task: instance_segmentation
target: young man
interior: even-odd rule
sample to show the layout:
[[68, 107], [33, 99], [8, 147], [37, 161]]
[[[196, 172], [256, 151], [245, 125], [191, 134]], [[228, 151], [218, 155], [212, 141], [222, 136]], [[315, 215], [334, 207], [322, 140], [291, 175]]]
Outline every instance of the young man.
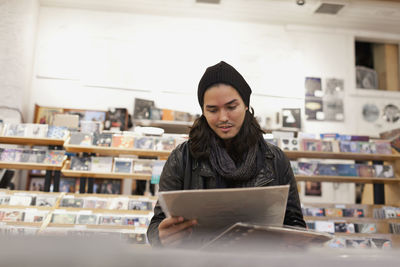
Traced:
[[[189, 133], [189, 141], [178, 146], [170, 155], [163, 169], [160, 180], [160, 191], [198, 189], [253, 187], [290, 184], [289, 194], [284, 221], [285, 225], [305, 227], [298, 194], [296, 182], [288, 159], [278, 147], [266, 143], [263, 138], [263, 131], [254, 117], [254, 111], [249, 109], [251, 89], [240, 73], [230, 65], [222, 61], [206, 70], [198, 85], [198, 99], [203, 115], [195, 121]], [[157, 202], [147, 233], [149, 241], [152, 245], [174, 246], [180, 243], [186, 236], [190, 235], [192, 228], [196, 225], [196, 221], [185, 221], [182, 217], [166, 218]]]

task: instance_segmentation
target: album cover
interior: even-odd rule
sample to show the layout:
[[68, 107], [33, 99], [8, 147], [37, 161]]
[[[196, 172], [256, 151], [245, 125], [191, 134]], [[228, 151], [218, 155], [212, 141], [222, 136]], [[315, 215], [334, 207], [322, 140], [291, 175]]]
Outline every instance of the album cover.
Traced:
[[112, 157], [96, 157], [92, 156], [91, 159], [90, 170], [93, 172], [108, 173], [112, 171], [113, 159]]
[[29, 162], [29, 161], [31, 157], [32, 151], [29, 149], [23, 149], [22, 152], [20, 159], [20, 162]]
[[29, 137], [29, 135], [27, 135], [27, 132], [28, 124], [18, 124], [17, 131], [17, 132], [16, 136], [20, 137], [24, 137], [25, 136]]
[[332, 233], [332, 235], [335, 231], [335, 229], [334, 222], [326, 221], [315, 221], [315, 229], [317, 232], [321, 232]]
[[321, 151], [324, 152], [334, 152], [333, 143], [332, 141], [321, 140]]
[[107, 111], [106, 115], [106, 119], [104, 125], [104, 129], [108, 130], [112, 128], [119, 128], [119, 130], [123, 131], [128, 129], [129, 128], [128, 124], [130, 123], [128, 118], [129, 118], [128, 112], [126, 108], [112, 108]]
[[37, 149], [32, 149], [29, 160], [29, 162], [38, 163], [43, 163], [46, 156], [47, 150]]
[[128, 208], [128, 203], [129, 199], [127, 198], [110, 198], [108, 201], [108, 205], [107, 209], [114, 210], [127, 210]]
[[0, 195], [0, 205], [8, 205], [10, 198], [10, 196], [8, 195]]
[[358, 149], [357, 147], [357, 149], [359, 153], [372, 153], [371, 148], [371, 144], [368, 142], [357, 142]]
[[355, 227], [353, 223], [337, 222], [335, 222], [334, 225], [335, 229], [335, 233], [355, 233]]
[[106, 133], [102, 132], [104, 133], [95, 133], [93, 137], [93, 145], [97, 146], [106, 147], [110, 147], [112, 144], [112, 133]]
[[4, 126], [3, 134], [4, 136], [8, 136], [12, 137], [14, 136], [18, 136], [18, 130], [19, 124], [7, 123]]
[[363, 177], [375, 177], [375, 169], [373, 165], [360, 164], [356, 164], [357, 169], [358, 173], [358, 176]]
[[108, 201], [104, 199], [98, 199], [96, 200], [95, 209], [106, 209], [108, 205]]
[[132, 171], [132, 167], [133, 163], [131, 158], [115, 158], [114, 161], [114, 166], [113, 171], [119, 173], [131, 173]]
[[374, 165], [375, 171], [375, 175], [376, 177], [389, 178], [393, 178], [394, 176], [393, 166], [391, 165]]
[[153, 166], [154, 160], [143, 160], [137, 159], [139, 160], [134, 159], [136, 160], [133, 160], [133, 173], [140, 174], [147, 174], [151, 175], [152, 173]]
[[285, 128], [290, 128], [301, 129], [301, 109], [299, 108], [283, 108], [282, 111], [282, 127]]
[[295, 151], [299, 151], [300, 149], [299, 139], [297, 138], [283, 138], [281, 139], [280, 140], [280, 147], [282, 150]]
[[24, 218], [24, 222], [30, 222], [32, 223], [43, 222], [43, 221], [47, 216], [49, 212], [50, 211], [42, 210], [26, 210], [25, 213]]
[[322, 196], [322, 187], [321, 182], [307, 181], [305, 183], [305, 196]]
[[334, 164], [324, 164], [318, 163], [317, 168], [315, 171], [315, 175], [328, 176], [337, 176], [338, 174], [338, 170], [337, 172], [336, 165]]
[[296, 161], [290, 161], [290, 164], [294, 175], [298, 175], [299, 173], [299, 169], [298, 162]]
[[375, 248], [384, 249], [391, 249], [392, 247], [392, 243], [391, 241], [387, 239], [377, 238], [372, 238], [370, 239], [371, 245], [371, 247]]
[[[16, 161], [17, 151], [17, 149], [5, 148], [1, 154], [1, 161], [8, 162], [12, 162]], [[20, 159], [22, 156], [22, 151], [21, 154]]]
[[48, 125], [46, 124], [26, 124], [25, 135], [25, 136], [33, 138], [45, 138], [47, 135], [48, 129]]
[[358, 153], [359, 151], [359, 149], [358, 142], [352, 141], [340, 141], [340, 152], [347, 152]]
[[158, 151], [172, 151], [175, 147], [175, 139], [172, 137], [161, 137], [157, 138], [158, 137], [154, 138], [154, 149]]
[[69, 144], [73, 145], [90, 146], [92, 145], [92, 134], [90, 133], [75, 132], [71, 132], [70, 141], [69, 139]]
[[113, 179], [108, 180], [102, 179], [95, 179], [94, 190], [96, 193], [107, 194], [121, 194], [121, 180]]
[[97, 224], [97, 220], [98, 216], [94, 214], [78, 214], [77, 221], [76, 223], [78, 224], [89, 225]]
[[30, 178], [29, 191], [44, 191], [44, 183], [45, 179], [41, 177], [32, 177]]
[[150, 119], [152, 112], [151, 108], [152, 108], [155, 106], [154, 101], [145, 99], [135, 98], [134, 105], [134, 113], [133, 115], [134, 119]]
[[369, 233], [369, 234], [373, 233], [377, 233], [377, 227], [375, 223], [356, 223], [355, 226], [355, 232], [358, 233]]
[[6, 222], [22, 222], [24, 219], [24, 212], [20, 210], [2, 210], [3, 214], [0, 217], [2, 217], [1, 221]]
[[76, 214], [70, 213], [53, 213], [51, 221], [51, 223], [60, 224], [75, 224], [76, 216]]
[[10, 198], [8, 205], [13, 206], [30, 206], [33, 201], [32, 196], [15, 195], [11, 195]]
[[343, 210], [338, 208], [325, 208], [325, 216], [334, 217], [343, 217]]
[[136, 137], [135, 139], [134, 146], [136, 149], [140, 149], [153, 150], [154, 148], [154, 138], [150, 137]]
[[79, 191], [79, 179], [71, 178], [61, 178], [60, 181], [60, 192], [65, 192], [74, 193], [78, 191]]
[[120, 216], [114, 215], [116, 216], [108, 215], [103, 215], [99, 217], [99, 224], [102, 225], [121, 225], [122, 223], [122, 217]]
[[371, 246], [370, 240], [368, 239], [346, 239], [346, 247], [357, 248], [370, 248]]
[[86, 121], [82, 120], [79, 122], [80, 126], [80, 132], [83, 133], [98, 133], [102, 131], [102, 122], [98, 121]]
[[[55, 204], [57, 200], [57, 197], [53, 196], [41, 195], [37, 195], [36, 197], [35, 206], [49, 207], [53, 207]], [[44, 180], [43, 178], [42, 180]]]
[[44, 161], [45, 164], [49, 164], [58, 165], [62, 164], [65, 158], [65, 151], [63, 150], [51, 150], [47, 151]]
[[324, 120], [325, 116], [323, 110], [323, 103], [322, 98], [312, 97], [314, 98], [308, 98], [308, 96], [305, 100], [305, 112], [306, 120]]
[[364, 217], [364, 210], [362, 209], [346, 208], [342, 209], [343, 211], [343, 217], [357, 217], [359, 218]]
[[78, 208], [82, 208], [83, 206], [84, 200], [81, 198], [68, 197], [64, 197], [61, 201], [60, 203], [60, 207], [67, 207]]
[[147, 244], [146, 235], [147, 234], [141, 233], [121, 233], [121, 239], [122, 239], [131, 244], [139, 244], [144, 245], [142, 244]]
[[306, 77], [305, 80], [306, 97], [310, 97], [308, 96], [315, 97], [322, 97], [323, 95], [322, 87], [321, 82], [321, 78], [313, 77]]
[[316, 162], [309, 163], [307, 162], [298, 162], [298, 165], [299, 175], [314, 175], [316, 170], [318, 166], [318, 163]]
[[116, 134], [112, 136], [112, 147], [125, 148], [133, 148], [134, 146], [134, 137], [132, 136], [122, 135], [118, 135]]
[[131, 225], [137, 227], [147, 227], [149, 223], [148, 219], [144, 217], [139, 217], [127, 216], [122, 218], [122, 225]]
[[162, 109], [161, 109], [154, 107], [150, 107], [150, 118], [148, 119], [153, 120], [162, 120]]
[[303, 151], [321, 151], [321, 140], [315, 139], [303, 139], [301, 140], [302, 144]]
[[128, 203], [128, 210], [135, 210], [152, 211], [153, 209], [153, 203], [150, 201], [139, 200], [135, 200], [131, 199]]
[[64, 126], [52, 126], [52, 125], [48, 127], [47, 138], [58, 139], [65, 139], [68, 137], [69, 133], [68, 128]]
[[373, 142], [375, 145], [376, 149], [376, 153], [379, 154], [392, 154], [392, 148], [389, 141], [381, 140], [374, 140]]
[[303, 212], [305, 216], [308, 216], [321, 217], [325, 216], [325, 210], [324, 208], [312, 207], [307, 207], [303, 209]]
[[91, 169], [91, 158], [89, 157], [82, 157], [72, 156], [71, 159], [71, 170], [82, 171], [90, 171]]

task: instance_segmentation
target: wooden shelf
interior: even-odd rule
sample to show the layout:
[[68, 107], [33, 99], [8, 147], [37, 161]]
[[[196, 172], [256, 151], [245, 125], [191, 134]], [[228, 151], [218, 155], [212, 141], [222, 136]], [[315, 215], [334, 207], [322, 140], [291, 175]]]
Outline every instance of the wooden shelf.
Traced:
[[63, 146], [65, 141], [64, 139], [43, 138], [36, 138], [22, 137], [18, 137], [0, 136], [0, 143], [7, 144], [25, 145], [34, 146]]
[[53, 170], [58, 171], [62, 169], [64, 161], [62, 164], [56, 165], [52, 164], [36, 163], [15, 162], [0, 162], [0, 169], [16, 169], [29, 170], [33, 169], [38, 170]]
[[284, 152], [289, 159], [307, 158], [330, 159], [344, 159], [349, 160], [372, 161], [393, 161], [400, 160], [400, 154], [373, 154], [361, 153], [339, 152], [330, 152], [308, 151], [285, 151]]
[[72, 152], [77, 153], [81, 152], [92, 153], [97, 153], [103, 155], [115, 156], [124, 155], [128, 155], [147, 156], [154, 157], [167, 158], [172, 151], [162, 151], [150, 150], [136, 149], [132, 149], [112, 147], [89, 146], [72, 145], [70, 144], [65, 144], [64, 147], [67, 152]]
[[64, 207], [60, 206], [56, 209], [59, 210], [65, 210], [69, 212], [75, 212], [80, 214], [85, 211], [90, 212], [95, 215], [100, 214], [104, 214], [111, 215], [115, 214], [142, 215], [149, 215], [153, 212], [152, 211], [134, 210], [123, 210], [103, 209], [96, 209], [82, 208], [78, 208]]
[[397, 218], [393, 219], [380, 219], [368, 217], [340, 217], [320, 216], [304, 216], [304, 220], [307, 221], [333, 221], [337, 222], [356, 223], [386, 223], [384, 224], [391, 223], [400, 223], [400, 217], [398, 220]]
[[49, 224], [46, 229], [48, 229], [51, 227], [66, 228], [85, 229], [100, 229], [107, 230], [105, 229], [114, 230], [125, 230], [123, 229], [130, 230], [134, 230], [138, 228], [140, 229], [144, 227], [136, 227], [132, 225], [113, 225], [95, 224], [91, 225], [71, 224], [63, 224], [53, 223], [49, 223]]
[[86, 177], [93, 178], [115, 179], [126, 179], [145, 180], [151, 180], [151, 175], [140, 174], [128, 173], [117, 173], [109, 172], [105, 173], [86, 171], [78, 171], [69, 169], [70, 164], [68, 160], [67, 162], [64, 166], [61, 171], [64, 176], [67, 177], [83, 177], [88, 178]]
[[295, 175], [296, 180], [297, 182], [302, 181], [324, 182], [330, 182], [351, 183], [362, 183], [375, 184], [379, 183], [384, 184], [399, 184], [400, 182], [400, 178], [391, 178], [369, 177], [362, 177], [340, 176], [322, 176], [314, 175], [310, 176], [306, 175]]

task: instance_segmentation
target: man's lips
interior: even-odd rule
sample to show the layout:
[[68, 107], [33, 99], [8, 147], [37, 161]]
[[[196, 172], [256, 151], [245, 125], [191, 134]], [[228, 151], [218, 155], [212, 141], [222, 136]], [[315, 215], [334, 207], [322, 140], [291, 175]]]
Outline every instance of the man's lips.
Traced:
[[232, 127], [232, 125], [222, 125], [217, 127], [219, 128], [219, 129], [224, 132], [228, 132]]

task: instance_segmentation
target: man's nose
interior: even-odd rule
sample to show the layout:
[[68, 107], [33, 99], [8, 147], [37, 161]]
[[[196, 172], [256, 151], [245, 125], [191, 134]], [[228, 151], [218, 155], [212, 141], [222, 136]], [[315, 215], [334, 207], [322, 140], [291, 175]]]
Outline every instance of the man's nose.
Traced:
[[222, 121], [228, 121], [228, 113], [225, 109], [221, 109], [219, 116], [219, 120]]

